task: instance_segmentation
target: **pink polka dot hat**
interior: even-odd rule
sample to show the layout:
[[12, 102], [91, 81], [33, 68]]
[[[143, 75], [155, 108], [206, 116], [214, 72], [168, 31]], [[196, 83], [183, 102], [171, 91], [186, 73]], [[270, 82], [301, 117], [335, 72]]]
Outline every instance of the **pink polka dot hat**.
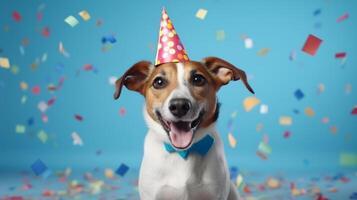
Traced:
[[155, 62], [155, 65], [157, 65], [170, 62], [182, 62], [189, 61], [188, 55], [187, 54], [171, 21], [165, 9], [166, 8], [163, 8], [160, 26], [159, 38], [158, 42], [157, 51]]

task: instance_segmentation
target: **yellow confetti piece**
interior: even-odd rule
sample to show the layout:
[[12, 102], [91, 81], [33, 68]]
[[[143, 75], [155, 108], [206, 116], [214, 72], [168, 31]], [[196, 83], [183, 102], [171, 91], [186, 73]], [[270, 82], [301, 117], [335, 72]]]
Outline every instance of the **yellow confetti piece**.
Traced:
[[236, 179], [236, 185], [239, 189], [243, 184], [244, 186], [243, 178], [241, 174], [238, 174], [237, 178]]
[[48, 136], [46, 132], [42, 130], [37, 134], [37, 136], [40, 140], [42, 143], [46, 143], [48, 139]]
[[208, 11], [205, 9], [199, 9], [196, 13], [196, 17], [199, 19], [204, 20], [206, 16]]
[[104, 173], [105, 177], [109, 179], [113, 179], [114, 177], [114, 171], [111, 169], [108, 168], [104, 170]]
[[27, 90], [28, 89], [28, 85], [25, 81], [21, 81], [20, 84], [20, 88], [23, 90]]
[[311, 107], [307, 107], [307, 109], [306, 107], [304, 111], [307, 116], [312, 117], [316, 114], [315, 113], [314, 111]]
[[264, 48], [260, 49], [257, 53], [258, 56], [266, 56], [270, 51], [270, 49], [268, 48]]
[[223, 30], [220, 30], [216, 31], [216, 40], [221, 41], [223, 41], [225, 38], [225, 31]]
[[7, 69], [11, 68], [10, 67], [10, 63], [8, 58], [4, 57], [0, 57], [0, 67]]
[[291, 125], [293, 121], [291, 117], [287, 116], [281, 116], [279, 119], [280, 126], [281, 125], [287, 125], [285, 126]]
[[91, 18], [89, 13], [87, 12], [89, 11], [84, 10], [80, 12], [77, 14], [81, 16], [83, 20], [87, 21]]
[[253, 96], [249, 97], [248, 97], [244, 99], [243, 104], [245, 111], [248, 112], [250, 111], [256, 106], [260, 103], [260, 100], [257, 98]]
[[237, 143], [235, 138], [232, 133], [229, 133], [228, 135], [228, 139], [229, 143], [232, 148], [235, 148]]
[[15, 132], [19, 134], [24, 134], [26, 130], [26, 127], [24, 125], [18, 124], [17, 124], [15, 128]]
[[355, 153], [341, 153], [340, 156], [339, 162], [341, 166], [350, 167], [352, 167], [357, 166], [357, 154]]
[[20, 70], [18, 66], [17, 65], [13, 65], [11, 68], [11, 72], [15, 75], [19, 73]]
[[278, 179], [272, 178], [268, 178], [266, 182], [266, 185], [271, 189], [276, 189], [280, 188], [280, 181]]

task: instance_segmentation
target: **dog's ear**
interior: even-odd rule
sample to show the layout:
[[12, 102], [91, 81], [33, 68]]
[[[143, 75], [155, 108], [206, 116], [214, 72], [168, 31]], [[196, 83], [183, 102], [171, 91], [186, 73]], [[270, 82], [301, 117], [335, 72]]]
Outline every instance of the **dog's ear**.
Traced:
[[236, 67], [230, 63], [222, 59], [215, 57], [207, 57], [202, 60], [202, 62], [213, 75], [218, 86], [218, 88], [223, 85], [228, 84], [230, 80], [236, 81], [240, 79], [242, 80], [245, 86], [250, 92], [254, 94], [254, 92], [247, 80], [247, 78], [246, 73], [242, 70]]
[[150, 72], [150, 67], [152, 66], [151, 62], [147, 61], [140, 61], [132, 66], [132, 67], [125, 72], [124, 75], [115, 82], [116, 89], [114, 95], [114, 99], [118, 99], [120, 96], [123, 85], [124, 85], [130, 90], [136, 91], [142, 94], [144, 94], [144, 90], [145, 82]]

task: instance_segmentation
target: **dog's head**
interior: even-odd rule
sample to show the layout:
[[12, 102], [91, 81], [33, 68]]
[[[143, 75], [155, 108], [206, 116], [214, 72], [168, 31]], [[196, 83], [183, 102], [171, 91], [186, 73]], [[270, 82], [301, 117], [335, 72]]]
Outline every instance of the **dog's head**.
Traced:
[[196, 132], [209, 126], [217, 120], [218, 114], [218, 104], [216, 94], [220, 87], [232, 81], [242, 80], [245, 86], [250, 92], [255, 93], [248, 83], [245, 72], [226, 61], [215, 57], [208, 57], [199, 62], [191, 61], [183, 63], [167, 63], [156, 66], [147, 61], [142, 61], [135, 64], [120, 78], [116, 82], [116, 90], [114, 96], [115, 100], [119, 98], [122, 88], [124, 85], [130, 90], [136, 91], [142, 94], [146, 100], [146, 111], [150, 126], [156, 129], [156, 132], [166, 139], [170, 141], [173, 146], [178, 149], [188, 149], [193, 142]]

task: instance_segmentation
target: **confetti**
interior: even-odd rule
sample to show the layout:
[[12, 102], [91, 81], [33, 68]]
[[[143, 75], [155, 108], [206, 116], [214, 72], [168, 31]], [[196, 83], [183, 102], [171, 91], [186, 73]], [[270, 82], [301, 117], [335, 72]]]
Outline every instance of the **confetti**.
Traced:
[[267, 114], [269, 109], [268, 110], [268, 106], [264, 104], [261, 104], [260, 109], [260, 114]]
[[270, 49], [268, 48], [264, 48], [260, 49], [257, 53], [258, 56], [266, 56], [270, 51]]
[[259, 151], [256, 151], [256, 155], [262, 159], [263, 160], [267, 160], [268, 158], [265, 154]]
[[321, 83], [320, 83], [317, 88], [317, 93], [320, 94], [325, 91], [325, 85]]
[[110, 76], [108, 79], [108, 82], [109, 84], [114, 86], [117, 79], [118, 78], [114, 76]]
[[7, 69], [11, 68], [10, 67], [10, 63], [8, 58], [4, 57], [0, 57], [0, 67]]
[[339, 162], [341, 166], [348, 167], [353, 167], [357, 166], [357, 154], [355, 153], [340, 153], [340, 157]]
[[89, 11], [84, 10], [78, 13], [78, 15], [80, 15], [83, 20], [86, 21], [87, 21], [91, 18], [89, 13], [87, 12]]
[[208, 11], [205, 9], [199, 9], [196, 13], [196, 17], [201, 20], [204, 20], [206, 16]]
[[36, 176], [38, 176], [42, 174], [46, 171], [48, 170], [47, 166], [39, 159], [35, 161], [31, 166], [32, 171], [34, 172]]
[[291, 61], [292, 61], [296, 60], [297, 54], [295, 50], [293, 50], [290, 52], [289, 59]]
[[12, 17], [16, 22], [20, 22], [22, 18], [21, 14], [19, 12], [15, 11], [12, 13]]
[[124, 116], [126, 113], [126, 109], [123, 107], [122, 106], [119, 110], [119, 114], [120, 116]]
[[298, 100], [299, 100], [303, 99], [305, 95], [304, 94], [300, 89], [297, 89], [294, 93], [295, 98]]
[[341, 16], [336, 20], [338, 23], [348, 19], [349, 18], [349, 14], [347, 13], [346, 13]]
[[66, 51], [62, 42], [60, 40], [59, 45], [59, 49], [60, 55], [61, 53], [64, 57], [69, 58], [70, 56], [70, 54]]
[[312, 56], [314, 56], [319, 48], [319, 47], [322, 42], [322, 40], [315, 36], [310, 34], [307, 39], [302, 49], [302, 51], [303, 51], [308, 54]]
[[225, 31], [223, 30], [220, 30], [216, 31], [216, 40], [221, 41], [223, 41], [225, 38]]
[[127, 172], [129, 169], [129, 167], [127, 165], [123, 164], [121, 164], [115, 172], [117, 174], [121, 176], [124, 176]]
[[353, 115], [357, 115], [357, 105], [352, 109], [351, 114]]
[[345, 53], [347, 52], [338, 52], [340, 53], [336, 53], [335, 56], [336, 59], [341, 59], [345, 58], [347, 54]]
[[81, 138], [78, 133], [74, 132], [73, 131], [71, 135], [73, 143], [74, 146], [78, 145], [79, 146], [83, 146], [83, 142]]
[[47, 111], [48, 107], [48, 104], [44, 101], [40, 101], [38, 104], [37, 108], [38, 106], [38, 108], [42, 113]]
[[42, 29], [42, 33], [41, 31], [42, 36], [47, 37], [49, 37], [50, 33], [50, 31], [49, 27], [45, 27]]
[[74, 27], [80, 22], [73, 16], [72, 15], [68, 16], [67, 18], [65, 18], [64, 22], [65, 22], [72, 27]]
[[314, 111], [311, 107], [307, 107], [307, 109], [306, 107], [304, 111], [307, 116], [312, 117], [316, 114], [315, 113]]
[[322, 123], [327, 124], [329, 122], [329, 118], [327, 117], [323, 117], [325, 118], [322, 118], [321, 122], [322, 120]]
[[283, 135], [283, 137], [287, 139], [288, 138], [291, 136], [291, 132], [289, 131], [285, 131]]
[[279, 119], [279, 123], [280, 125], [284, 125], [287, 126], [292, 124], [292, 118], [288, 116], [281, 116]]
[[116, 39], [113, 35], [109, 35], [107, 36], [103, 36], [101, 40], [102, 44], [111, 43], [112, 44], [116, 43], [117, 40]]
[[93, 66], [90, 64], [85, 64], [83, 67], [84, 72], [85, 71], [89, 71], [93, 70]]
[[260, 142], [258, 148], [259, 151], [265, 154], [270, 154], [272, 153], [272, 149], [269, 145], [264, 142]]
[[244, 39], [244, 44], [246, 49], [250, 49], [253, 48], [253, 40], [251, 38], [247, 37], [245, 38]]
[[260, 100], [257, 98], [253, 96], [249, 97], [246, 97], [243, 102], [243, 105], [246, 112], [249, 112], [256, 106], [260, 103]]
[[32, 117], [28, 119], [27, 122], [28, 126], [32, 126], [34, 123], [34, 118]]
[[20, 84], [21, 91], [22, 90], [27, 90], [28, 89], [28, 85], [25, 81], [21, 81]]
[[313, 13], [314, 16], [317, 16], [321, 14], [321, 9], [316, 9]]
[[281, 187], [280, 181], [279, 180], [275, 178], [269, 177], [266, 181], [266, 186], [267, 184], [268, 188], [273, 189], [277, 189]]
[[83, 121], [83, 117], [81, 115], [75, 114], [74, 116], [76, 120], [81, 121]]
[[42, 143], [46, 143], [48, 139], [48, 136], [46, 132], [42, 130], [37, 134], [37, 136]]
[[15, 132], [19, 134], [24, 134], [26, 130], [26, 127], [24, 125], [18, 124], [17, 124], [15, 128]]
[[229, 133], [228, 135], [228, 139], [229, 143], [232, 148], [235, 148], [237, 143], [235, 138], [232, 133]]
[[113, 179], [114, 177], [114, 171], [111, 169], [108, 168], [104, 170], [104, 173], [105, 177], [109, 179]]

